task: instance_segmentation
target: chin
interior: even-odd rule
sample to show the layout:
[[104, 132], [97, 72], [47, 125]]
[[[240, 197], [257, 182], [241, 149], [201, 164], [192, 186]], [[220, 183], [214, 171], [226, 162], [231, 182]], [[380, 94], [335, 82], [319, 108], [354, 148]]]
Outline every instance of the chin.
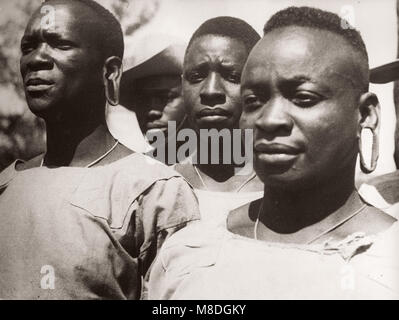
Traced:
[[49, 103], [34, 101], [28, 101], [28, 106], [31, 112], [37, 116], [41, 118], [45, 118], [49, 113], [50, 108], [51, 110], [51, 106]]
[[38, 117], [46, 121], [60, 121], [63, 117], [64, 112], [62, 112], [62, 109], [60, 105], [55, 105], [57, 104], [47, 102], [43, 102], [39, 103], [35, 101], [35, 102], [28, 103], [28, 106], [31, 112]]
[[258, 176], [263, 183], [267, 186], [283, 188], [287, 188], [289, 189], [292, 187], [303, 184], [306, 179], [303, 175], [293, 169], [292, 166], [288, 167], [280, 166], [270, 167], [272, 166], [260, 166], [255, 164], [255, 170]]
[[262, 172], [259, 177], [267, 187], [276, 188], [290, 192], [298, 192], [306, 190], [310, 190], [317, 186], [321, 186], [328, 182], [328, 179], [321, 179], [316, 175], [297, 172], [287, 172], [279, 174], [266, 173]]

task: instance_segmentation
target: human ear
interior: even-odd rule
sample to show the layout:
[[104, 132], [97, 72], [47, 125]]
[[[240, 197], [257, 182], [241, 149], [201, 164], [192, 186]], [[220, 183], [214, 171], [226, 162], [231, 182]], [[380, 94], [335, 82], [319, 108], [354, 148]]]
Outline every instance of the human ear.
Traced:
[[120, 82], [122, 75], [122, 62], [120, 58], [116, 56], [111, 56], [105, 61], [103, 69], [103, 80], [105, 88], [105, 92], [106, 98], [109, 104], [115, 106], [119, 104], [120, 86]]
[[[360, 113], [358, 132], [359, 150], [361, 170], [365, 173], [370, 173], [376, 169], [379, 152], [379, 140], [380, 118], [380, 105], [377, 97], [374, 93], [368, 92], [361, 95], [359, 99], [359, 115]], [[371, 155], [369, 152], [369, 157], [365, 157], [365, 145], [364, 143], [367, 137], [367, 133], [372, 142], [371, 149]]]

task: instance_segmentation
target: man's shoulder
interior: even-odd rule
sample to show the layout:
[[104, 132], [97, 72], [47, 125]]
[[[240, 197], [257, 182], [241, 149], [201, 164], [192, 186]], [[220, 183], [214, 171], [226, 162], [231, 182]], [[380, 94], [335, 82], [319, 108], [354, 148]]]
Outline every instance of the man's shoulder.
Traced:
[[336, 229], [336, 233], [343, 239], [349, 235], [354, 234], [360, 231], [365, 233], [367, 235], [375, 235], [387, 230], [398, 221], [395, 218], [381, 210], [370, 205], [366, 205], [364, 209], [357, 215], [344, 224], [340, 227]]
[[140, 154], [132, 154], [111, 164], [92, 168], [82, 168], [71, 170], [66, 170], [63, 174], [76, 172], [77, 180], [69, 200], [75, 207], [82, 208], [109, 221], [118, 222], [121, 226], [127, 215], [138, 210], [138, 216], [146, 219], [145, 223], [152, 226], [156, 223], [160, 230], [166, 226], [173, 226], [181, 222], [185, 222], [184, 218], [193, 216], [187, 214], [182, 218], [181, 210], [185, 207], [183, 202], [192, 205], [194, 201], [194, 196], [190, 199], [190, 188], [181, 176], [169, 168], [157, 162], [148, 163], [146, 157]]
[[135, 179], [142, 179], [155, 182], [155, 181], [168, 179], [175, 178], [182, 178], [182, 175], [176, 171], [171, 167], [169, 167], [159, 161], [148, 156], [140, 153], [134, 153], [121, 159], [107, 166], [107, 171], [116, 172], [121, 172], [125, 175], [132, 177], [135, 177]]
[[[80, 200], [86, 202], [87, 194], [96, 194], [97, 199], [101, 199], [111, 198], [120, 202], [130, 204], [141, 195], [153, 190], [158, 189], [162, 186], [163, 190], [166, 186], [183, 184], [185, 181], [177, 172], [157, 161], [138, 153], [134, 153], [110, 164], [91, 168], [81, 168], [73, 170], [70, 173], [76, 172], [79, 177], [74, 193]], [[153, 187], [158, 186], [158, 188]]]

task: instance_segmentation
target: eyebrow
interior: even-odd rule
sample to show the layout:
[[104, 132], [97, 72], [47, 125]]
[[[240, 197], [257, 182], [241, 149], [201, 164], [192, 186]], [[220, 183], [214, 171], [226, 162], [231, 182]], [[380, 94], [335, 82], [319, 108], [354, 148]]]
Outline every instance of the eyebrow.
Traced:
[[[291, 77], [284, 78], [279, 80], [280, 85], [293, 85], [297, 86], [302, 84], [305, 83], [311, 83], [315, 85], [321, 90], [322, 90], [327, 93], [331, 92], [330, 88], [321, 82], [317, 82], [307, 75], [303, 74], [299, 74]], [[265, 90], [265, 86], [268, 81], [257, 81], [256, 79], [254, 80], [247, 81], [241, 84], [241, 92], [245, 91], [243, 90], [251, 89], [255, 91], [263, 91]]]
[[186, 68], [185, 68], [183, 73], [188, 72], [193, 70], [197, 70], [202, 68], [206, 68], [208, 64], [208, 62], [207, 61], [203, 61], [199, 63], [193, 63], [187, 64]]
[[[240, 63], [229, 59], [230, 60], [226, 60], [225, 58], [221, 59], [217, 59], [216, 63], [221, 66], [225, 68], [232, 68], [240, 65]], [[189, 66], [188, 69], [197, 69], [206, 67], [210, 64], [209, 63], [213, 64], [215, 62], [208, 59], [201, 59], [200, 62], [196, 63], [198, 62], [191, 63], [192, 66]]]
[[36, 37], [32, 35], [24, 35], [21, 39], [21, 43], [23, 42], [27, 42], [35, 40]]
[[65, 34], [62, 34], [54, 32], [47, 30], [42, 30], [41, 35], [43, 38], [51, 41], [58, 40], [66, 39], [70, 40], [69, 39]]
[[68, 39], [70, 38], [64, 33], [60, 34], [60, 32], [55, 32], [51, 30], [47, 29], [39, 29], [41, 30], [36, 30], [31, 34], [25, 35], [22, 37], [21, 42], [24, 41], [33, 41], [39, 38], [42, 39], [55, 40]]
[[285, 79], [286, 81], [295, 82], [300, 82], [298, 83], [307, 82], [314, 82], [309, 76], [303, 75], [299, 75], [295, 76], [291, 78]]
[[[350, 82], [352, 86], [357, 86], [353, 78], [349, 75], [337, 72], [335, 70], [331, 70], [331, 68], [328, 69], [324, 71], [329, 73], [326, 74], [329, 74], [333, 76], [336, 76]], [[316, 83], [319, 85], [324, 87], [323, 83], [314, 81], [309, 77], [305, 75], [298, 75], [294, 77], [289, 79], [285, 79], [288, 81], [297, 81], [300, 83], [305, 82], [309, 82]]]

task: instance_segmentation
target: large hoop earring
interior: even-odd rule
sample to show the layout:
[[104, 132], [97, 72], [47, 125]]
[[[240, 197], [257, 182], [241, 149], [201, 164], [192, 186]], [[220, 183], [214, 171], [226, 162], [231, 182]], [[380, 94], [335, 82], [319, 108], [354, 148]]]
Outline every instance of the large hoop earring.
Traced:
[[[110, 105], [115, 106], [119, 104], [119, 86], [118, 82], [114, 79], [110, 79], [112, 80], [106, 80], [105, 83], [105, 93], [107, 101]], [[111, 92], [110, 93], [109, 81], [112, 86], [113, 87]]]
[[[369, 173], [373, 172], [376, 168], [379, 155], [379, 144], [378, 137], [374, 129], [369, 127], [363, 127], [361, 130], [360, 135], [358, 140], [359, 142], [359, 146], [360, 164], [361, 170], [365, 173]], [[371, 156], [370, 165], [366, 164], [366, 162], [363, 155], [362, 133], [364, 129], [367, 129], [371, 131], [372, 135], [372, 151]]]

